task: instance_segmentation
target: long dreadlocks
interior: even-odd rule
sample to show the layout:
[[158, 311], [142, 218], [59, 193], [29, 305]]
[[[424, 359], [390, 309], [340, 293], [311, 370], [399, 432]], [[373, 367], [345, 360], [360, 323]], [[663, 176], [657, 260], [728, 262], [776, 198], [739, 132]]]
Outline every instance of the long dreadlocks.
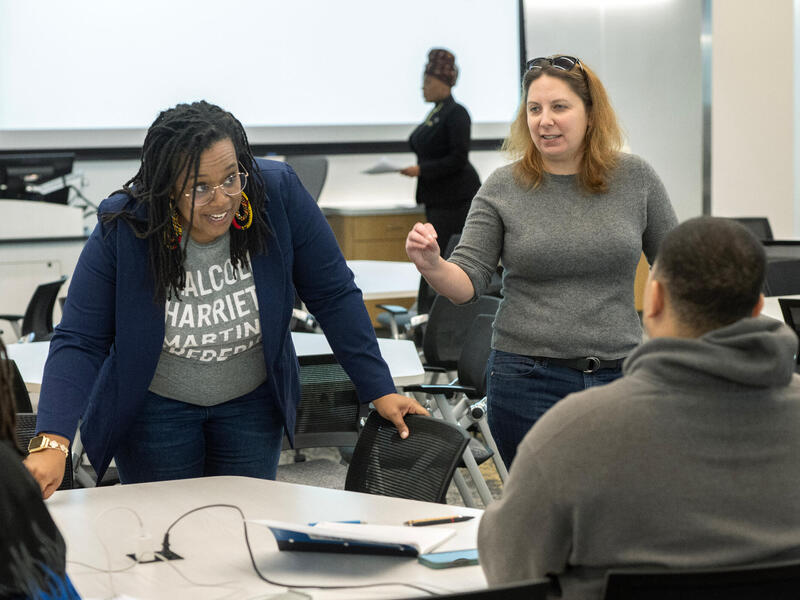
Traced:
[[[165, 234], [171, 233], [174, 202], [171, 198], [176, 190], [186, 189], [188, 182], [197, 178], [201, 154], [219, 140], [228, 139], [232, 142], [238, 158], [251, 175], [248, 181], [248, 194], [254, 215], [252, 226], [246, 230], [230, 229], [230, 257], [234, 267], [246, 266], [248, 253], [266, 253], [266, 239], [271, 234], [262, 214], [266, 196], [263, 183], [259, 173], [243, 127], [233, 115], [217, 106], [204, 101], [188, 104], [180, 104], [161, 113], [149, 128], [142, 149], [141, 165], [137, 173], [123, 185], [122, 191], [134, 198], [136, 202], [147, 206], [147, 222], [138, 221], [130, 212], [105, 213], [101, 218], [107, 224], [120, 217], [129, 223], [138, 237], [148, 239], [149, 261], [155, 285], [155, 302], [161, 302], [174, 296], [178, 299], [186, 281], [183, 263], [185, 256], [185, 244], [177, 244], [175, 248], [169, 248], [165, 241]], [[193, 225], [194, 197], [192, 197], [192, 216], [183, 236], [189, 236]]]
[[10, 440], [16, 445], [15, 423], [16, 413], [16, 406], [13, 386], [11, 376], [11, 368], [6, 349], [0, 338], [0, 440]]

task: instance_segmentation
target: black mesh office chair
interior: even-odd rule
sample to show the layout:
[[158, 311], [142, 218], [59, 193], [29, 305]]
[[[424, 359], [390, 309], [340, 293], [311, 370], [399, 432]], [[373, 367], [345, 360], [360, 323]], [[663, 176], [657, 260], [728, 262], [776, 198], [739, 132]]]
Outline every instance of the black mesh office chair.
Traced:
[[773, 240], [773, 233], [768, 218], [764, 217], [739, 217], [731, 219], [738, 222], [746, 227], [760, 240]]
[[[36, 430], [36, 415], [33, 413], [16, 413], [16, 435], [18, 444], [23, 450], [27, 451], [29, 441], [35, 436]], [[64, 478], [58, 489], [60, 490], [73, 488], [73, 479], [72, 458], [68, 454], [65, 469]]]
[[39, 285], [36, 289], [28, 304], [24, 315], [12, 314], [0, 314], [0, 320], [9, 321], [17, 338], [26, 337], [33, 333], [32, 341], [40, 341], [49, 339], [53, 332], [53, 310], [59, 290], [68, 277], [62, 276], [59, 280]]
[[[485, 395], [486, 391], [487, 364], [490, 352], [494, 314], [476, 316], [469, 325], [469, 331], [462, 348], [457, 367], [458, 378], [450, 384], [427, 384], [406, 386], [404, 391], [431, 395], [435, 404], [434, 415], [465, 429], [477, 426], [488, 448], [475, 438], [471, 439], [468, 451], [464, 453], [459, 465], [466, 468], [484, 505], [488, 505], [494, 498], [478, 466], [490, 458], [494, 460], [497, 471], [503, 481], [507, 479], [508, 474], [488, 425]], [[475, 506], [469, 489], [459, 473], [453, 478], [467, 506]]]
[[418, 415], [406, 415], [405, 421], [409, 429], [409, 438], [401, 439], [394, 425], [376, 412], [371, 412], [358, 439], [348, 471], [345, 486], [346, 490], [425, 501], [444, 503], [451, 479], [469, 439], [465, 431], [439, 419]]
[[546, 600], [547, 596], [547, 592], [550, 586], [549, 580], [532, 580], [492, 587], [487, 589], [439, 595], [434, 596], [438, 600]]
[[[376, 307], [387, 311], [377, 315], [378, 324], [390, 327], [391, 337], [395, 339], [403, 338], [408, 339], [413, 337], [419, 346], [423, 337], [424, 325], [427, 321], [430, 309], [437, 294], [429, 285], [424, 278], [420, 277], [417, 299], [415, 305], [410, 308], [397, 305], [380, 304]], [[450, 237], [442, 257], [446, 259], [451, 255], [461, 238], [461, 234], [454, 234]]]
[[800, 597], [800, 561], [699, 570], [644, 571], [640, 570], [610, 570], [606, 576], [605, 600], [787, 600], [795, 600]]
[[456, 370], [463, 346], [469, 332], [471, 324], [477, 315], [482, 314], [495, 315], [500, 304], [500, 298], [493, 296], [481, 296], [474, 303], [455, 305], [446, 298], [437, 296], [432, 305], [423, 341], [423, 350], [426, 367], [436, 367], [448, 370]]
[[[314, 480], [320, 487], [343, 488], [347, 469], [343, 464], [326, 459], [306, 460], [301, 450], [305, 448], [337, 447], [344, 448], [355, 446], [359, 436], [362, 411], [366, 412], [366, 407], [360, 404], [354, 385], [332, 354], [324, 355], [299, 357], [301, 390], [301, 400], [298, 406], [295, 429], [295, 462], [278, 466], [277, 480], [293, 483], [307, 483]], [[288, 438], [284, 438], [284, 450], [289, 448]]]
[[293, 168], [305, 188], [317, 202], [320, 195], [327, 177], [328, 167], [328, 159], [324, 156], [300, 155], [287, 155], [284, 161]]
[[800, 294], [800, 260], [796, 259], [775, 259], [767, 261], [764, 286], [764, 292], [765, 296], [776, 296]]

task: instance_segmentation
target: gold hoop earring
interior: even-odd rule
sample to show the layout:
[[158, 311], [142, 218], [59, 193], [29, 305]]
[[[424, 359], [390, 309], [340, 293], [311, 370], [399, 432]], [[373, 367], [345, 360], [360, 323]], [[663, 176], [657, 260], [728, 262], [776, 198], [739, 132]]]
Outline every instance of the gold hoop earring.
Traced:
[[234, 218], [231, 224], [237, 229], [242, 230], [246, 230], [252, 225], [253, 217], [253, 210], [248, 198], [244, 192], [241, 192], [242, 199], [239, 207], [237, 211], [234, 215]]
[[172, 250], [177, 249], [182, 239], [182, 226], [181, 226], [177, 210], [173, 205], [171, 216], [171, 227], [169, 226], [165, 229], [164, 236], [165, 240], [165, 244], [168, 249]]

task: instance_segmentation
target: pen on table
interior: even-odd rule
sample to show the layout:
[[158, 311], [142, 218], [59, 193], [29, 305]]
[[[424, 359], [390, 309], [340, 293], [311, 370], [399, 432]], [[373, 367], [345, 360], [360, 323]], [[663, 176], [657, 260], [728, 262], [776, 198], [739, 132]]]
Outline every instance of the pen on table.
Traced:
[[454, 516], [421, 519], [417, 519], [405, 521], [403, 525], [412, 526], [425, 526], [461, 522], [475, 518], [472, 516], [466, 516], [456, 515]]

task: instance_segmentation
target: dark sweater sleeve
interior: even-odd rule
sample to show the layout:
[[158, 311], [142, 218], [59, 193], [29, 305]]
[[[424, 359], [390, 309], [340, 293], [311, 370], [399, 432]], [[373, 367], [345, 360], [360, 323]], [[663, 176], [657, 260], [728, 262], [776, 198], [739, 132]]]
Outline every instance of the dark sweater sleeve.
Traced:
[[78, 422], [85, 410], [99, 371], [111, 348], [115, 331], [116, 281], [117, 271], [115, 245], [116, 231], [98, 223], [82, 251], [70, 283], [69, 293], [62, 318], [51, 341], [47, 360], [45, 364], [37, 418], [37, 431], [58, 434], [72, 440], [76, 432]]
[[461, 171], [467, 165], [471, 132], [471, 119], [466, 109], [456, 103], [442, 124], [445, 129], [447, 137], [448, 150], [446, 154], [440, 158], [424, 160], [419, 163], [421, 179], [437, 179]]
[[293, 280], [299, 296], [320, 324], [338, 360], [354, 384], [361, 402], [369, 402], [387, 394], [396, 392], [389, 368], [381, 356], [374, 330], [364, 304], [362, 294], [354, 282], [354, 276], [348, 267], [334, 236], [321, 211], [289, 167], [281, 180], [280, 196], [284, 202], [291, 230], [294, 257]]
[[0, 547], [0, 598], [51, 598], [55, 600], [78, 597], [66, 574], [66, 550], [64, 541], [45, 506], [38, 486], [22, 463], [20, 455], [6, 442], [0, 442], [0, 471], [3, 475], [0, 487], [0, 529], [2, 536]]

